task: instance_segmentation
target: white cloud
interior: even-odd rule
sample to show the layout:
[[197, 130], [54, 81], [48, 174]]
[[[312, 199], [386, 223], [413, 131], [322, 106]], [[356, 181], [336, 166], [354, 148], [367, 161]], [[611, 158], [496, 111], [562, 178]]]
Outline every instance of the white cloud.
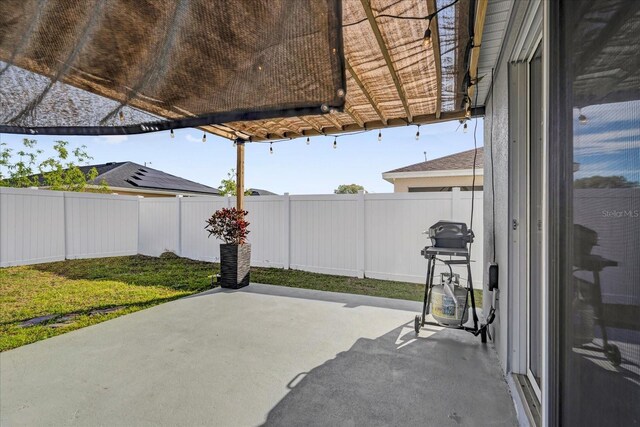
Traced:
[[614, 154], [620, 151], [640, 148], [640, 138], [638, 141], [624, 142], [611, 142], [589, 141], [577, 141], [574, 147], [576, 155], [583, 156], [601, 154]]
[[128, 140], [128, 135], [103, 135], [105, 136], [100, 136], [95, 138], [96, 143], [97, 142], [103, 142], [109, 144], [119, 144], [124, 142]]
[[193, 135], [189, 134], [187, 134], [185, 138], [187, 141], [192, 142], [202, 142], [202, 139], [200, 138], [194, 137]]

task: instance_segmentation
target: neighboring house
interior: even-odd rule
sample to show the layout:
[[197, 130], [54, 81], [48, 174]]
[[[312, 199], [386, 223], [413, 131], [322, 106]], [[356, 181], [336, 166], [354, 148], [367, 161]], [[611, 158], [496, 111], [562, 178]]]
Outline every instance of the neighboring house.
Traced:
[[[471, 190], [473, 183], [473, 171], [474, 149], [435, 159], [418, 163], [382, 173], [382, 178], [394, 185], [394, 192], [419, 192], [450, 191], [454, 187], [459, 187], [463, 190]], [[477, 151], [475, 175], [475, 190], [483, 190], [483, 148], [479, 147]]]
[[104, 164], [80, 166], [84, 174], [88, 173], [92, 168], [96, 168], [98, 175], [94, 180], [88, 182], [87, 191], [99, 189], [104, 182], [108, 186], [110, 191], [122, 195], [136, 195], [148, 197], [172, 197], [177, 195], [192, 196], [204, 196], [219, 195], [219, 191], [215, 188], [198, 183], [155, 169], [132, 162], [110, 162]]
[[251, 196], [263, 196], [278, 195], [275, 193], [271, 192], [267, 190], [261, 189], [251, 188], [247, 190], [249, 191]]

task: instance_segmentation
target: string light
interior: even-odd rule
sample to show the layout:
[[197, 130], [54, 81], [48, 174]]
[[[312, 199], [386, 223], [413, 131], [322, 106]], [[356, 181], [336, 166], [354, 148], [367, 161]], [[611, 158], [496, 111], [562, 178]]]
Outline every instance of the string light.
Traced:
[[420, 135], [419, 128], [420, 130], [420, 125], [418, 125], [418, 128], [415, 136], [415, 140], [417, 141], [420, 139]]
[[206, 141], [206, 133], [203, 133], [202, 142], [205, 143]]
[[382, 140], [382, 135], [381, 131], [379, 131], [378, 138], [377, 137], [379, 144]]
[[466, 120], [463, 125], [463, 133], [467, 133], [468, 129], [468, 126]]
[[235, 147], [237, 146], [237, 143], [235, 139], [234, 138], [232, 146]]
[[[333, 144], [333, 148], [337, 150], [337, 139], [343, 137], [356, 135], [365, 133], [369, 133], [371, 130], [364, 130], [356, 131], [342, 134], [338, 135], [329, 135], [325, 134], [321, 135], [327, 138], [333, 136], [334, 140]], [[270, 144], [270, 154], [273, 154], [273, 148], [272, 146], [275, 141], [275, 143], [289, 141], [294, 138], [289, 138], [285, 139], [271, 141], [263, 141]], [[238, 144], [243, 143], [242, 139], [238, 139], [234, 141]], [[310, 137], [307, 137], [306, 143], [310, 145]], [[379, 139], [383, 138], [382, 137], [381, 132], [379, 132]]]
[[120, 121], [124, 121], [124, 114], [122, 110], [120, 110], [119, 113], [119, 117]]
[[578, 119], [580, 124], [586, 124], [588, 120], [586, 116], [581, 112], [581, 109], [579, 109], [579, 114], [580, 112]]
[[[430, 48], [432, 44], [431, 33], [431, 29], [428, 27], [425, 31], [423, 39], [423, 46], [427, 49], [429, 49]], [[431, 23], [431, 20], [429, 20], [429, 27]]]
[[172, 139], [175, 138], [174, 130], [172, 128], [170, 131], [170, 136]]

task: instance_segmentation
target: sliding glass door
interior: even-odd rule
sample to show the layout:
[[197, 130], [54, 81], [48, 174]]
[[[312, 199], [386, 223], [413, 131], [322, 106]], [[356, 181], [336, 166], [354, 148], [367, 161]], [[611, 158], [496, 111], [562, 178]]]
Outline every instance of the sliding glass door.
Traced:
[[559, 20], [551, 22], [553, 45], [560, 49], [551, 53], [550, 132], [551, 241], [552, 291], [558, 299], [552, 315], [557, 327], [549, 354], [554, 363], [554, 407], [549, 419], [556, 419], [561, 425], [592, 426], [624, 426], [640, 424], [640, 71], [640, 0], [565, 0], [550, 6]]

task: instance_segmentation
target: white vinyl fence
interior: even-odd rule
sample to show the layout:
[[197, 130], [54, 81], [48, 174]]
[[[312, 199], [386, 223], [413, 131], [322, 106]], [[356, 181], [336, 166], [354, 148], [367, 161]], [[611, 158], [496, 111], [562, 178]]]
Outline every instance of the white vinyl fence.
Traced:
[[[424, 281], [426, 263], [419, 250], [428, 244], [428, 238], [421, 233], [438, 220], [470, 221], [471, 193], [455, 189], [451, 192], [340, 195], [266, 196], [247, 197], [245, 209], [249, 211], [249, 241], [252, 245], [252, 265], [293, 269], [332, 274], [415, 282]], [[87, 258], [133, 254], [138, 253], [153, 256], [169, 251], [191, 259], [214, 261], [219, 259], [219, 241], [208, 237], [204, 228], [206, 219], [218, 208], [234, 206], [235, 199], [223, 197], [144, 198], [56, 192], [37, 190], [0, 189], [0, 267], [74, 258]], [[482, 192], [475, 192], [474, 225], [475, 236], [472, 271], [477, 284], [482, 281]]]
[[24, 189], [0, 188], [0, 267], [31, 264], [77, 258], [92, 258], [138, 254], [138, 197]]

